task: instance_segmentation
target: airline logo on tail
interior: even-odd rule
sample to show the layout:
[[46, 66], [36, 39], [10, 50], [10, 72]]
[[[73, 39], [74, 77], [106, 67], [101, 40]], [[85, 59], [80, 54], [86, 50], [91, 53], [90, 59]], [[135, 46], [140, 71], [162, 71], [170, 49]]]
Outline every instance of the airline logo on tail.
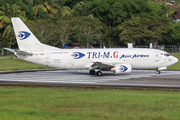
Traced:
[[128, 69], [126, 66], [121, 65], [121, 72], [126, 72]]
[[27, 38], [32, 34], [29, 33], [24, 31], [20, 31], [19, 33], [20, 34], [16, 36], [20, 38], [20, 40], [23, 40]]
[[85, 56], [85, 54], [78, 52], [74, 52], [71, 56], [75, 57], [73, 58], [75, 59], [79, 59]]

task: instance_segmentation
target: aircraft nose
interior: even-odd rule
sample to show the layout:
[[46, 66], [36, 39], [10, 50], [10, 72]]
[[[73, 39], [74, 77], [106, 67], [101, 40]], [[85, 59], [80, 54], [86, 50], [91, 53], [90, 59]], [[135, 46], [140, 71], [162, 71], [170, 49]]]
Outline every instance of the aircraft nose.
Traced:
[[178, 62], [178, 59], [175, 57], [173, 57], [173, 60], [174, 64]]

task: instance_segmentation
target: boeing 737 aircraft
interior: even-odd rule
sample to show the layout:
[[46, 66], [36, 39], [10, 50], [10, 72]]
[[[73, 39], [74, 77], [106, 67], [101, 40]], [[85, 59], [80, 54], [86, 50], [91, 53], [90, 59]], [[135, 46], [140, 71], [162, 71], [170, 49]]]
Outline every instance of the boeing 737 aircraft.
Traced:
[[3, 49], [13, 52], [17, 58], [41, 65], [52, 67], [60, 69], [74, 69], [78, 70], [85, 69], [89, 70], [90, 75], [94, 75], [101, 76], [103, 71], [111, 71], [115, 73], [130, 73], [134, 69], [139, 68], [137, 69], [144, 68], [157, 68], [156, 74], [160, 74], [160, 70], [165, 69], [169, 66], [179, 61], [174, 57], [167, 53], [167, 52], [155, 49], [132, 48], [122, 48], [100, 49], [60, 49], [52, 46], [46, 45], [41, 43], [28, 28], [21, 20], [20, 18], [11, 18], [19, 49], [19, 50], [12, 49], [8, 48]]

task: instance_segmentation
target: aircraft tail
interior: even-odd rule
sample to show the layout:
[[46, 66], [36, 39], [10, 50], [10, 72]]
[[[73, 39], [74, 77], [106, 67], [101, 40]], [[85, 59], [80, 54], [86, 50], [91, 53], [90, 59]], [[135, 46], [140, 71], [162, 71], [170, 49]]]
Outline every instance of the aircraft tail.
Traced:
[[16, 37], [17, 42], [18, 44], [19, 50], [24, 51], [30, 52], [34, 51], [38, 51], [48, 49], [59, 49], [57, 48], [43, 44], [38, 40], [35, 36], [23, 22], [20, 18], [13, 17], [15, 18], [11, 18], [14, 30]]

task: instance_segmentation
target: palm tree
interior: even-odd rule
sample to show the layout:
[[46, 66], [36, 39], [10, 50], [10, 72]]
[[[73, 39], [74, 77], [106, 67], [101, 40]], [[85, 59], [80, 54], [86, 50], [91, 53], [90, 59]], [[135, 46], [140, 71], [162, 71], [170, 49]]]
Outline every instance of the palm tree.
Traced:
[[[4, 4], [6, 5], [0, 7], [1, 11], [0, 12], [0, 22], [1, 20], [0, 25], [0, 29], [4, 28], [5, 26], [5, 24], [7, 24], [11, 23], [11, 21], [9, 17], [8, 17], [10, 14], [10, 8], [8, 3]], [[4, 34], [3, 35], [4, 37]]]
[[57, 11], [57, 9], [61, 9], [61, 6], [56, 3], [49, 4], [48, 2], [44, 2], [43, 4], [39, 4], [35, 6], [33, 7], [35, 8], [33, 8], [36, 15], [38, 15], [40, 11], [38, 10], [40, 9], [44, 10], [42, 11], [44, 12], [51, 15], [55, 14]]
[[25, 12], [20, 10], [20, 7], [15, 4], [11, 5], [10, 6], [7, 2], [4, 7], [3, 5], [0, 9], [1, 9], [0, 14], [0, 22], [1, 20], [0, 25], [0, 29], [3, 29], [3, 36], [7, 36], [10, 32], [12, 29], [11, 21], [10, 17], [19, 17], [24, 21], [26, 21], [26, 17], [24, 16], [26, 16]]
[[71, 16], [73, 11], [72, 11], [70, 7], [66, 6], [63, 6], [61, 10], [62, 14], [62, 17], [69, 16]]
[[[8, 40], [7, 43], [9, 43], [11, 49], [12, 39], [13, 38], [9, 38], [8, 37], [12, 30], [12, 26], [10, 17], [19, 17], [24, 21], [26, 21], [26, 15], [24, 11], [21, 11], [20, 7], [15, 4], [9, 5], [11, 4], [5, 3], [4, 5], [0, 7], [0, 29], [2, 32], [2, 37], [4, 37], [8, 38], [9, 42]], [[2, 51], [3, 53], [3, 50]]]
[[62, 6], [58, 3], [56, 2], [47, 3], [49, 2], [44, 2], [43, 4], [39, 4], [35, 6], [33, 7], [35, 8], [33, 8], [36, 15], [39, 15], [40, 11], [41, 8], [43, 11], [44, 12], [48, 15], [51, 16], [55, 16], [60, 19], [63, 17], [70, 16], [71, 16], [74, 11], [75, 10], [71, 10], [71, 8], [67, 6]]

